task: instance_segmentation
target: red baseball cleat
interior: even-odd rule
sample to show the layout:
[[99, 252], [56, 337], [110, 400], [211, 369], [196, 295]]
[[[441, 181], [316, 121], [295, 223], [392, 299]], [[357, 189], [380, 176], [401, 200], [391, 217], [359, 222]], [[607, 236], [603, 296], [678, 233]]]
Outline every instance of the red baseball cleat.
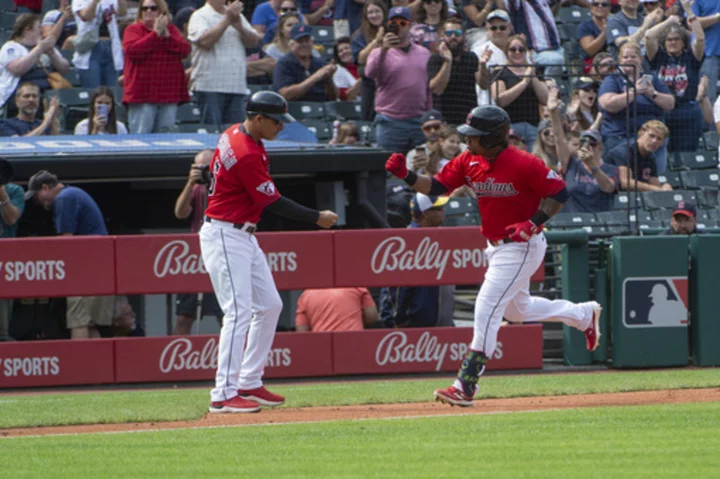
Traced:
[[258, 388], [250, 390], [238, 390], [238, 394], [244, 398], [255, 402], [263, 406], [278, 406], [284, 404], [285, 400], [283, 396], [269, 392], [269, 391], [262, 386]]
[[212, 402], [208, 412], [213, 413], [251, 413], [260, 411], [261, 409], [260, 405], [256, 402], [236, 396], [229, 400], [218, 402]]
[[473, 405], [473, 397], [467, 396], [463, 391], [453, 386], [447, 387], [449, 388], [435, 390], [434, 394], [435, 400], [444, 403], [449, 404], [453, 406], [470, 407]]
[[601, 335], [599, 326], [602, 310], [602, 306], [596, 302], [592, 302], [593, 317], [591, 324], [584, 332], [586, 339], [586, 348], [591, 352], [597, 349], [600, 343], [600, 339]]

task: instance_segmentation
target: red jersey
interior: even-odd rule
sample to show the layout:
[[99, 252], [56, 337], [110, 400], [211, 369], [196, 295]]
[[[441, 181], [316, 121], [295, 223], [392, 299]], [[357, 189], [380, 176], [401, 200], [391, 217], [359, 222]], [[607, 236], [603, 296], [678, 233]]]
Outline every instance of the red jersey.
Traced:
[[542, 199], [557, 194], [566, 186], [560, 175], [549, 169], [538, 157], [509, 145], [492, 163], [478, 155], [473, 155], [468, 151], [462, 153], [445, 166], [435, 177], [439, 181], [450, 191], [467, 184], [476, 192], [482, 223], [482, 231], [485, 237], [491, 240], [499, 240], [507, 237], [506, 227], [512, 224], [529, 220], [538, 210]]
[[279, 199], [281, 195], [277, 190], [269, 174], [268, 158], [262, 142], [257, 143], [245, 132], [241, 125], [234, 125], [222, 134], [210, 165], [213, 180], [208, 191], [208, 205], [205, 213], [208, 217], [241, 225], [246, 222], [257, 223], [264, 208], [271, 203]]

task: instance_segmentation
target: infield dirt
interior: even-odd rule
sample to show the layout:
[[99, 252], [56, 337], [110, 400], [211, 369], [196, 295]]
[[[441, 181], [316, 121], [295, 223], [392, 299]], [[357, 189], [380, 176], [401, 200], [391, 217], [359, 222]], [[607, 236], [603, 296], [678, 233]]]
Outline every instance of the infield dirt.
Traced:
[[103, 424], [8, 429], [0, 430], [0, 437], [38, 436], [162, 430], [169, 429], [248, 426], [350, 420], [473, 414], [487, 414], [597, 407], [706, 402], [720, 402], [720, 388], [708, 389], [681, 389], [615, 393], [492, 399], [481, 399], [476, 401], [474, 407], [468, 408], [452, 407], [435, 402], [383, 404], [374, 405], [265, 409], [261, 413], [249, 414], [207, 414], [202, 418], [192, 421]]

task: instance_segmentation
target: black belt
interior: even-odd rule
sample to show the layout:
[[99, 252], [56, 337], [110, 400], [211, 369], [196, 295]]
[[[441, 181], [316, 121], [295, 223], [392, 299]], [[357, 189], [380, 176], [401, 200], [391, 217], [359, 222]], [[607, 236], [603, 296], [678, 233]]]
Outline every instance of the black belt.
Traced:
[[[233, 227], [234, 228], [246, 232], [250, 234], [254, 234], [258, 228], [254, 225], [248, 223], [244, 224], [239, 224], [231, 223]], [[213, 218], [205, 216], [203, 221], [210, 223], [213, 221]], [[215, 220], [218, 221], [222, 221], [220, 220]]]

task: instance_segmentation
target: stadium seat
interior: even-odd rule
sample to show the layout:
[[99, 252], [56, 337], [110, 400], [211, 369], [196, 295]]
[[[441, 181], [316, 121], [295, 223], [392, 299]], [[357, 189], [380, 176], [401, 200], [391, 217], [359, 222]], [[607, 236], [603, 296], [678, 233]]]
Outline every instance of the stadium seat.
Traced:
[[700, 207], [708, 209], [713, 208], [717, 208], [719, 204], [718, 192], [718, 188], [703, 188], [697, 192], [697, 203]]
[[73, 134], [75, 126], [84, 119], [88, 118], [88, 107], [66, 107], [64, 115], [64, 131], [69, 134]]
[[190, 133], [213, 134], [218, 134], [217, 128], [213, 125], [203, 124], [180, 124], [175, 126], [178, 133]]
[[650, 221], [652, 222], [645, 223], [641, 223], [639, 227], [640, 231], [647, 230], [656, 230], [660, 231], [664, 230], [667, 226], [660, 221]]
[[481, 221], [477, 206], [477, 200], [470, 198], [458, 197], [449, 199], [444, 208], [445, 216], [444, 226], [476, 226], [481, 224]]
[[677, 172], [669, 171], [664, 172], [666, 173], [658, 174], [658, 178], [661, 183], [668, 183], [675, 189], [682, 189], [684, 184], [681, 178], [681, 173]]
[[70, 68], [67, 73], [63, 75], [73, 86], [74, 87], [80, 87], [80, 82], [78, 70], [74, 68]]
[[332, 124], [328, 122], [320, 120], [303, 120], [301, 123], [311, 130], [316, 135], [319, 142], [325, 142], [329, 141], [332, 137]]
[[0, 0], [0, 12], [3, 12], [3, 16], [7, 12], [14, 12], [16, 8], [16, 6], [13, 0]]
[[68, 60], [71, 64], [72, 66], [72, 59], [74, 55], [74, 50], [68, 49], [61, 49], [60, 52], [63, 57]]
[[352, 120], [361, 120], [361, 107], [360, 103], [347, 101], [331, 101], [325, 103], [325, 109], [328, 120], [334, 120], [336, 119], [341, 121]]
[[[623, 191], [615, 195], [613, 210], [627, 210], [628, 206], [632, 209], [635, 209], [635, 192], [628, 193]], [[642, 202], [643, 201], [639, 201], [638, 209], [642, 207]], [[641, 197], [637, 198], [640, 200]]]
[[334, 34], [332, 26], [312, 26], [312, 34], [313, 42], [317, 44], [322, 44], [322, 45], [334, 43]]
[[58, 96], [61, 104], [68, 107], [87, 107], [89, 104], [93, 89], [85, 88], [70, 88], [72, 89], [50, 90], [45, 91], [45, 98], [49, 100], [54, 96]]
[[270, 84], [248, 84], [248, 88], [250, 91], [251, 95], [259, 91], [263, 91], [272, 90], [272, 85]]
[[306, 120], [326, 120], [324, 103], [318, 102], [289, 102], [289, 112], [297, 121]]
[[560, 212], [551, 219], [547, 224], [548, 227], [557, 228], [578, 228], [584, 226], [595, 226], [598, 222], [594, 213], [564, 213]]
[[668, 209], [673, 210], [679, 201], [683, 201], [697, 203], [697, 198], [695, 192], [684, 190], [676, 190], [674, 191], [660, 191], [644, 192], [641, 194], [643, 199], [644, 209], [649, 210]]
[[[611, 226], [617, 226], [627, 228], [628, 224], [636, 222], [636, 217], [633, 211], [628, 218], [627, 211], [617, 210], [619, 211], [611, 211], [595, 213], [598, 225]], [[649, 212], [645, 212], [641, 210], [640, 212], [640, 218], [648, 221], [653, 220]]]
[[12, 34], [12, 32], [10, 31], [0, 30], [0, 45], [2, 45], [6, 43], [10, 38]]
[[558, 15], [556, 16], [556, 20], [558, 24], [571, 24], [573, 23], [578, 24], [585, 20], [591, 19], [591, 14], [589, 9], [583, 8], [576, 6], [572, 6], [570, 7], [564, 7], [560, 8]]
[[115, 99], [116, 103], [122, 103], [124, 92], [124, 91], [123, 87], [117, 86], [113, 87], [109, 87], [112, 89]]
[[372, 143], [376, 142], [376, 131], [375, 127], [373, 123], [368, 121], [355, 121], [354, 123], [356, 124], [361, 134], [361, 141]]
[[198, 124], [201, 120], [201, 111], [198, 105], [191, 103], [187, 103], [178, 106], [176, 117], [176, 124], [191, 123]]
[[695, 169], [716, 168], [718, 165], [717, 151], [697, 151], [695, 152], [683, 152], [679, 154], [680, 166], [687, 169]]
[[713, 131], [708, 131], [703, 134], [704, 143], [707, 150], [712, 151], [718, 151], [719, 142], [718, 140], [718, 136], [717, 132]]
[[567, 23], [563, 24], [557, 24], [561, 42], [563, 42], [563, 47], [565, 47], [565, 42], [578, 42], [577, 36], [578, 30], [578, 23]]
[[693, 171], [682, 171], [680, 174], [682, 178], [682, 181], [686, 189], [698, 189], [707, 187], [712, 188], [720, 188], [720, 172], [717, 170], [695, 170]]
[[20, 14], [18, 13], [3, 12], [0, 16], [0, 30], [12, 31], [16, 20]]
[[119, 121], [123, 122], [127, 127], [129, 127], [128, 120], [128, 112], [126, 107], [118, 102], [115, 106], [116, 112], [116, 120]]
[[652, 221], [659, 221], [665, 224], [669, 224], [670, 220], [672, 216], [673, 209], [665, 209], [659, 210], [652, 211]]

